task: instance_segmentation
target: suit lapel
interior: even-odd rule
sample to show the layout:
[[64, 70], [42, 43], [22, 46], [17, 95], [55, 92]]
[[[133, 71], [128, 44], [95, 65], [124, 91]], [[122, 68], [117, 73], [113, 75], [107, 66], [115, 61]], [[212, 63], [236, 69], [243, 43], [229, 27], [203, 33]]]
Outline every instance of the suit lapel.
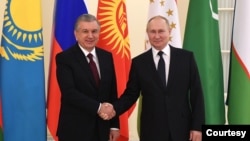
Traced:
[[170, 46], [170, 59], [169, 70], [168, 81], [167, 88], [171, 87], [171, 85], [175, 78], [175, 70], [179, 68], [174, 67], [178, 65], [173, 65], [178, 63], [178, 57], [174, 48]]
[[95, 81], [93, 75], [92, 77], [92, 73], [91, 71], [87, 60], [86, 57], [78, 45], [77, 44], [74, 48], [74, 57], [75, 55], [77, 62], [80, 64], [78, 65], [83, 67], [81, 67], [83, 70], [83, 75], [86, 75], [90, 81], [92, 85], [96, 87]]
[[102, 81], [106, 79], [105, 78], [109, 72], [107, 72], [105, 68], [106, 68], [106, 63], [104, 62], [108, 61], [106, 57], [105, 58], [105, 54], [104, 56], [102, 52], [99, 48], [96, 48], [96, 53], [98, 57], [99, 66], [100, 70], [101, 79], [100, 80], [100, 90], [103, 85], [101, 84], [105, 81]]
[[144, 61], [146, 62], [150, 62], [147, 64], [149, 66], [145, 68], [147, 69], [151, 69], [150, 70], [149, 74], [152, 75], [150, 74], [154, 75], [152, 77], [157, 84], [159, 86], [163, 89], [167, 88], [164, 86], [160, 77], [158, 74], [157, 69], [156, 69], [153, 57], [152, 49], [148, 50], [150, 51], [147, 51], [145, 55], [146, 55], [146, 59], [148, 59]]

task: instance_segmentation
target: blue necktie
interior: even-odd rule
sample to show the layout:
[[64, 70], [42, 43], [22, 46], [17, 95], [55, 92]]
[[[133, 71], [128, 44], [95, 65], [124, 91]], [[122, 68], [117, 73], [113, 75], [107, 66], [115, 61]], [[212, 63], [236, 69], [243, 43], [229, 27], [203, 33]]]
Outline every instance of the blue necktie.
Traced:
[[166, 77], [165, 66], [165, 62], [162, 55], [163, 55], [163, 52], [161, 51], [159, 51], [158, 54], [160, 57], [157, 68], [158, 73], [164, 85], [165, 87], [166, 85]]

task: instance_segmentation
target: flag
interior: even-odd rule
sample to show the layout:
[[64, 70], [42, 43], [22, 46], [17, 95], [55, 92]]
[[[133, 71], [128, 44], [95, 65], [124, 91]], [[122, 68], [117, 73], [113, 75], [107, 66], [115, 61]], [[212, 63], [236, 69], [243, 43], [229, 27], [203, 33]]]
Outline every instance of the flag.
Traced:
[[228, 98], [228, 124], [250, 124], [250, 109], [249, 111], [250, 103], [250, 56], [249, 58], [250, 50], [250, 39], [249, 41], [250, 33], [250, 21], [249, 17], [250, 10], [249, 8], [250, 4], [250, 0], [236, 0], [235, 3], [234, 19], [233, 26], [232, 39], [231, 54], [229, 79]]
[[[100, 38], [98, 44], [98, 46], [108, 51], [112, 52], [114, 60], [115, 69], [117, 78], [118, 97], [120, 97], [124, 90], [125, 90], [130, 68], [131, 61], [130, 50], [130, 46], [128, 32], [127, 16], [126, 9], [126, 4], [125, 0], [99, 0], [98, 4], [97, 17], [101, 24], [101, 29]], [[129, 136], [128, 131], [128, 119], [132, 111], [134, 106], [132, 106], [129, 110], [120, 116], [120, 137], [118, 141], [128, 141]]]
[[223, 77], [223, 72], [221, 52], [220, 45], [219, 33], [218, 18], [218, 13], [217, 0], [190, 0], [189, 5], [185, 30], [183, 48], [188, 50], [193, 51], [196, 59], [199, 71], [204, 94], [205, 108], [205, 112], [206, 124], [225, 124], [225, 113]]
[[41, 7], [41, 0], [28, 0], [24, 1], [6, 0], [6, 8], [4, 12], [3, 26], [0, 50], [0, 95], [2, 111], [2, 125], [4, 141], [47, 141], [46, 128], [46, 116], [45, 93], [44, 61], [44, 52], [42, 30]]
[[[3, 133], [2, 129], [3, 125], [2, 120], [2, 108], [1, 95], [1, 86], [0, 88], [0, 141], [3, 141]], [[0, 48], [0, 56], [1, 54], [1, 46]], [[0, 78], [1, 78], [1, 77], [0, 76]]]
[[[180, 48], [182, 48], [182, 44], [180, 28], [178, 12], [177, 4], [176, 0], [164, 0], [166, 1], [158, 0], [150, 0], [149, 2], [148, 19], [152, 18], [154, 16], [160, 15], [166, 17], [169, 21], [170, 27], [172, 31], [171, 31], [169, 44], [170, 44], [173, 46]], [[146, 35], [146, 42], [145, 40], [146, 49], [149, 49], [151, 46], [148, 40], [148, 38]]]
[[52, 42], [51, 56], [50, 63], [49, 77], [48, 84], [48, 89], [47, 110], [47, 122], [50, 133], [55, 141], [59, 140], [58, 139], [56, 135], [57, 128], [59, 116], [60, 105], [61, 101], [60, 100], [61, 96], [59, 87], [57, 82], [56, 75], [56, 65], [55, 58], [56, 54], [64, 50], [65, 50], [71, 46], [76, 42], [74, 34], [74, 27], [76, 19], [82, 14], [87, 13], [87, 8], [84, 1], [82, 0], [57, 0], [56, 3], [55, 10], [54, 25], [53, 26], [54, 30]]

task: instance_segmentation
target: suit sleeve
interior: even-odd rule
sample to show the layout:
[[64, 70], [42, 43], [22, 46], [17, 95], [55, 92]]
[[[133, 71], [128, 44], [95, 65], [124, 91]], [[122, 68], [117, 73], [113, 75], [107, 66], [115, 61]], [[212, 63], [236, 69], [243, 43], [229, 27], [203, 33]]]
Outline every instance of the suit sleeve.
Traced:
[[195, 59], [193, 54], [192, 53], [190, 62], [191, 66], [191, 77], [190, 94], [190, 101], [192, 112], [192, 121], [191, 128], [192, 130], [196, 130], [201, 131], [201, 124], [202, 126], [205, 122], [205, 113], [204, 100], [202, 86], [198, 69]]
[[139, 79], [138, 81], [136, 72], [137, 73], [136, 69], [137, 65], [136, 65], [135, 61], [132, 61], [132, 63], [129, 75], [129, 79], [127, 83], [126, 88], [124, 92], [118, 100], [113, 103], [115, 109], [118, 115], [122, 114], [128, 110], [137, 100], [140, 94], [140, 89]]

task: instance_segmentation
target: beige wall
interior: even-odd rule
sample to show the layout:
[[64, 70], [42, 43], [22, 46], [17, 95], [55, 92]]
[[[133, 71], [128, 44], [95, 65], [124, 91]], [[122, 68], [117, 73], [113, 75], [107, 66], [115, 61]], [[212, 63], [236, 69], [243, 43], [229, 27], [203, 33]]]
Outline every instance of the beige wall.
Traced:
[[[143, 52], [144, 50], [145, 28], [145, 24], [146, 26], [147, 19], [149, 0], [128, 0], [126, 1], [129, 30], [129, 35], [131, 43], [130, 42], [131, 52], [131, 56], [133, 57]], [[48, 69], [50, 52], [51, 42], [51, 34], [54, 5], [55, 0], [40, 0], [42, 1], [43, 27], [44, 38], [45, 60], [45, 69], [46, 81], [47, 83]], [[179, 0], [178, 3], [178, 7], [180, 20], [181, 30], [182, 39], [183, 39], [184, 27], [185, 29], [186, 14], [189, 0]], [[130, 136], [130, 141], [137, 141], [138, 139], [136, 123], [137, 117], [137, 109], [135, 109], [132, 115], [129, 120]], [[97, 7], [98, 0], [85, 0], [86, 4], [88, 8], [88, 12], [92, 14], [96, 15]], [[2, 32], [3, 13], [5, 6], [5, 4], [6, 0], [0, 0], [0, 37]], [[1, 37], [0, 40], [1, 42]]]

